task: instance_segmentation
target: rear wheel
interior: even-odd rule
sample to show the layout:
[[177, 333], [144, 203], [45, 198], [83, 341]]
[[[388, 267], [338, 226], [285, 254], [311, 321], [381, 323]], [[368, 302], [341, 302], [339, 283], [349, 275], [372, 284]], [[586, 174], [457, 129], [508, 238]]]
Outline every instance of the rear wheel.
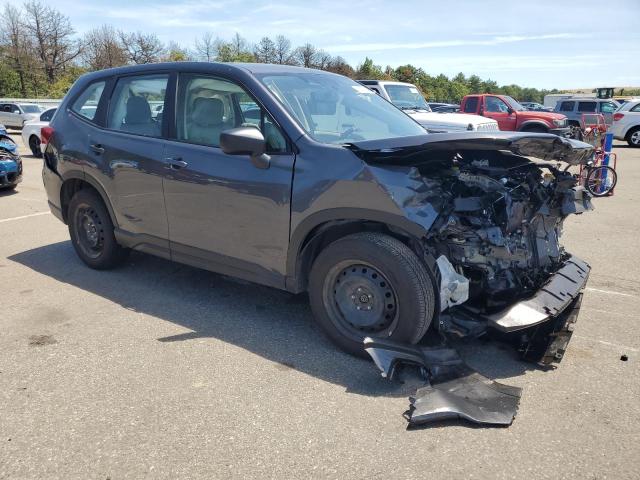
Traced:
[[332, 243], [321, 252], [312, 267], [309, 282], [309, 297], [316, 322], [334, 343], [347, 352], [355, 355], [367, 357], [363, 347], [364, 337], [380, 337], [406, 343], [416, 343], [422, 338], [431, 323], [436, 305], [434, 283], [425, 265], [412, 250], [395, 238], [378, 233], [364, 232], [347, 236]]
[[29, 139], [29, 146], [33, 156], [38, 157], [38, 158], [42, 156], [41, 148], [40, 143], [41, 145], [40, 139], [35, 135], [31, 135]]
[[73, 246], [80, 258], [90, 267], [96, 269], [109, 269], [119, 265], [126, 257], [129, 251], [117, 243], [114, 234], [114, 227], [108, 212], [101, 198], [92, 190], [83, 189], [77, 192], [70, 202], [68, 212], [68, 226]]
[[640, 127], [637, 127], [633, 129], [627, 134], [627, 141], [628, 143], [631, 147], [640, 148]]
[[602, 165], [589, 169], [585, 184], [588, 191], [595, 197], [601, 197], [609, 195], [615, 187], [617, 182], [617, 175], [614, 169], [608, 166]]

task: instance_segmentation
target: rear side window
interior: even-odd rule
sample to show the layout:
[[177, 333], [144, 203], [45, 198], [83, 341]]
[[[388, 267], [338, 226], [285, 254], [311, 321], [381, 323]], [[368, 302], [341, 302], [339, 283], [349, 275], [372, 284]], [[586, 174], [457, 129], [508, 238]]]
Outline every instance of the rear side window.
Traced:
[[70, 108], [74, 112], [89, 120], [94, 120], [97, 110], [99, 101], [105, 86], [104, 80], [90, 84], [73, 103]]
[[40, 119], [40, 121], [47, 121], [47, 122], [51, 121], [52, 118], [54, 113], [55, 113], [56, 109], [50, 109], [41, 114]]
[[640, 112], [640, 103], [630, 109], [631, 112]]
[[580, 112], [585, 112], [592, 113], [596, 112], [597, 103], [595, 102], [578, 102], [578, 107], [577, 111]]
[[477, 111], [478, 105], [478, 97], [469, 97], [465, 103], [464, 112], [469, 113], [474, 113]]
[[119, 78], [110, 101], [107, 126], [108, 128], [138, 135], [157, 137], [161, 137], [164, 105], [169, 76], [165, 74], [155, 74], [151, 75]]
[[559, 111], [564, 112], [572, 112], [574, 108], [575, 102], [571, 101], [565, 101], [561, 102]]

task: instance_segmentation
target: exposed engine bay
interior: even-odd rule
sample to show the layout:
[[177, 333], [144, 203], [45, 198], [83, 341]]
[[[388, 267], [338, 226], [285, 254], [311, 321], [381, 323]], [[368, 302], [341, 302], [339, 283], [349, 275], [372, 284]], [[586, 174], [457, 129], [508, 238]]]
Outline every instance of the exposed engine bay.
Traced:
[[[489, 317], [525, 299], [529, 299], [555, 276], [565, 277], [564, 269], [572, 257], [562, 247], [560, 240], [564, 219], [571, 214], [579, 214], [592, 209], [591, 198], [569, 170], [572, 165], [587, 164], [593, 152], [591, 145], [551, 135], [498, 132], [492, 135], [459, 135], [443, 134], [431, 137], [426, 144], [402, 144], [378, 149], [372, 143], [353, 145], [354, 152], [370, 164], [373, 173], [408, 218], [425, 229], [424, 242], [439, 271], [441, 312], [460, 304], [476, 319]], [[567, 294], [558, 307], [564, 309], [577, 295], [588, 277], [588, 265], [576, 258], [570, 274], [577, 276], [576, 291]], [[547, 305], [540, 305], [539, 310], [548, 311]], [[503, 329], [509, 330], [514, 326], [512, 322]], [[529, 324], [539, 323], [539, 318]]]
[[488, 313], [535, 292], [567, 257], [560, 243], [563, 221], [570, 214], [591, 210], [590, 196], [576, 182], [572, 174], [551, 163], [535, 163], [524, 157], [501, 151], [472, 152], [456, 153], [449, 168], [435, 170], [427, 165], [417, 168], [430, 188], [437, 191], [440, 198], [439, 215], [429, 234], [429, 244], [435, 248], [438, 255], [445, 255], [454, 266], [458, 273], [469, 279], [469, 295], [468, 304]]

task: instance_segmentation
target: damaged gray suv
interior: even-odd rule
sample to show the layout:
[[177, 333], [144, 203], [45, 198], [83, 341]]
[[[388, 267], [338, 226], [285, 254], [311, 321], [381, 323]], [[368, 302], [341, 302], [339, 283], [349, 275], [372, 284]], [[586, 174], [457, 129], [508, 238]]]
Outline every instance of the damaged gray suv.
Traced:
[[126, 67], [85, 74], [69, 91], [48, 128], [42, 129], [46, 146], [43, 176], [51, 211], [67, 225], [76, 254], [90, 267], [103, 270], [118, 265], [132, 249], [296, 293], [308, 291], [317, 325], [339, 346], [350, 353], [364, 355], [363, 341], [367, 336], [408, 344], [417, 343], [430, 328], [445, 334], [478, 335], [490, 329], [514, 337], [526, 358], [545, 363], [561, 359], [575, 321], [590, 267], [564, 250], [558, 241], [565, 217], [591, 209], [590, 200], [567, 167], [589, 162], [593, 152], [589, 145], [551, 135], [502, 132], [428, 135], [419, 124], [366, 87], [341, 76], [303, 68], [257, 64], [172, 63]]

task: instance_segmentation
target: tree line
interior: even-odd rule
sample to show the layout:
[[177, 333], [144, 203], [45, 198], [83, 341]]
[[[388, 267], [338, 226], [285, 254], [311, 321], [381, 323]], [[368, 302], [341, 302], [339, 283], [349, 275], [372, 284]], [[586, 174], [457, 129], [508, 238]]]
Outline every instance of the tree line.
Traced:
[[542, 102], [544, 95], [558, 90], [542, 90], [511, 85], [498, 85], [494, 80], [484, 80], [476, 75], [466, 76], [462, 73], [450, 78], [442, 74], [433, 76], [410, 64], [395, 68], [378, 66], [368, 57], [356, 67], [350, 66], [343, 57], [333, 55], [309, 43], [294, 47], [289, 39], [280, 34], [274, 38], [264, 37], [253, 45], [237, 32], [230, 40], [221, 39], [211, 32], [207, 32], [196, 38], [192, 46], [186, 47], [175, 42], [164, 43], [153, 33], [123, 31], [108, 25], [102, 25], [78, 36], [67, 16], [41, 0], [28, 0], [21, 7], [6, 3], [0, 23], [0, 97], [44, 97], [61, 98], [79, 76], [86, 72], [125, 65], [151, 63], [162, 61], [188, 61], [253, 62], [295, 65], [325, 70], [357, 79], [382, 79], [409, 82], [418, 86], [428, 100], [459, 103], [463, 96], [472, 93], [498, 93], [510, 95], [518, 100]]

